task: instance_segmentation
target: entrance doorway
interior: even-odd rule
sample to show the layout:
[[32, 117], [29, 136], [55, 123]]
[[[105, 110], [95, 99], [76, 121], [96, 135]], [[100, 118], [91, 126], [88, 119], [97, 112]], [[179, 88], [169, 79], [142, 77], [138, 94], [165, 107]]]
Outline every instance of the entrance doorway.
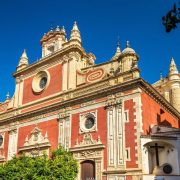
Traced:
[[93, 161], [88, 160], [81, 163], [81, 180], [95, 180], [95, 162]]

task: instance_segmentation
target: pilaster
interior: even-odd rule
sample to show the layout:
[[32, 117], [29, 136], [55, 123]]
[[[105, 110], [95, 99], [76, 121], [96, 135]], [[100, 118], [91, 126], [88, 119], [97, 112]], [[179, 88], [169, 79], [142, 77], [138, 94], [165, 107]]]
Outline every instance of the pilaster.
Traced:
[[59, 133], [58, 144], [62, 146], [66, 149], [69, 149], [71, 146], [71, 114], [66, 110], [68, 109], [64, 109], [63, 112], [59, 113]]
[[108, 148], [108, 166], [107, 170], [110, 171], [119, 170], [123, 170], [125, 162], [124, 161], [123, 151], [124, 147], [123, 138], [123, 132], [124, 127], [122, 115], [122, 103], [121, 99], [116, 98], [113, 95], [108, 97], [108, 100], [106, 104], [107, 116], [107, 126], [108, 134], [107, 132], [108, 145], [107, 150]]
[[9, 138], [8, 153], [8, 160], [11, 160], [14, 155], [16, 155], [17, 151], [17, 147], [18, 135], [18, 129], [16, 128], [12, 129], [9, 131]]

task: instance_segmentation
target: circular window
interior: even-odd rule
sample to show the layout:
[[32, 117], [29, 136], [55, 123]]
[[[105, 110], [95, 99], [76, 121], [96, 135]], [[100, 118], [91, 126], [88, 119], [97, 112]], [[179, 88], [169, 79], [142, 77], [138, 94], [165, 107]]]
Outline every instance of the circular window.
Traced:
[[3, 137], [4, 136], [0, 135], [0, 146], [2, 146], [3, 142]]
[[39, 93], [43, 91], [48, 85], [50, 80], [50, 76], [48, 72], [46, 71], [42, 71], [38, 73], [37, 73], [33, 79], [32, 86], [32, 88], [35, 93]]
[[97, 131], [97, 117], [96, 112], [91, 112], [84, 114], [80, 115], [80, 133], [85, 133], [90, 132]]
[[165, 174], [169, 174], [172, 173], [172, 166], [170, 164], [166, 164], [165, 166], [164, 164], [163, 171]]
[[90, 129], [94, 126], [95, 122], [95, 119], [92, 117], [88, 117], [85, 121], [85, 128]]
[[39, 84], [40, 88], [43, 89], [45, 88], [47, 81], [47, 77], [42, 77]]

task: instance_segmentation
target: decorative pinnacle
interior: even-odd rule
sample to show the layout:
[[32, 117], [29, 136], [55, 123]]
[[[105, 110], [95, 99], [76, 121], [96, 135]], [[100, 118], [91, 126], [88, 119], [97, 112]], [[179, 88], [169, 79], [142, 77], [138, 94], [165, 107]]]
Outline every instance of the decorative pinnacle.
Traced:
[[18, 67], [22, 65], [23, 65], [27, 66], [28, 64], [28, 59], [25, 48], [20, 58], [19, 62]]
[[25, 139], [25, 142], [28, 142], [28, 134]]
[[120, 46], [120, 40], [118, 35], [117, 45], [116, 54], [117, 55], [119, 55], [121, 53]]
[[65, 28], [63, 25], [61, 31], [65, 33], [66, 33]]
[[45, 139], [48, 139], [48, 135], [47, 130], [45, 134]]
[[50, 32], [53, 32], [53, 28], [51, 26], [50, 28]]
[[52, 20], [50, 23], [50, 31], [53, 32], [53, 26], [54, 22]]
[[118, 36], [117, 45], [116, 51], [114, 55], [111, 59], [112, 60], [118, 59], [118, 58], [121, 53], [120, 46], [120, 41]]
[[118, 47], [120, 47], [120, 43], [118, 39], [117, 46]]
[[171, 61], [171, 65], [176, 66], [174, 58], [172, 56]]
[[26, 51], [26, 50], [25, 48], [22, 54], [21, 58], [24, 58], [28, 59]]
[[160, 80], [163, 80], [162, 71], [160, 71]]
[[178, 74], [178, 72], [175, 62], [174, 58], [172, 56], [169, 70], [170, 75], [171, 74]]
[[6, 100], [9, 100], [10, 99], [10, 95], [8, 91], [6, 95]]
[[117, 47], [120, 47], [120, 39], [118, 35], [117, 42]]
[[130, 47], [130, 45], [129, 41], [126, 41], [126, 48]]
[[71, 31], [70, 40], [78, 40], [81, 44], [81, 39], [80, 32], [77, 25], [76, 21], [75, 20], [73, 27]]
[[79, 31], [76, 21], [74, 21], [73, 29], [71, 30]]
[[55, 31], [60, 31], [60, 29], [58, 25], [57, 26]]

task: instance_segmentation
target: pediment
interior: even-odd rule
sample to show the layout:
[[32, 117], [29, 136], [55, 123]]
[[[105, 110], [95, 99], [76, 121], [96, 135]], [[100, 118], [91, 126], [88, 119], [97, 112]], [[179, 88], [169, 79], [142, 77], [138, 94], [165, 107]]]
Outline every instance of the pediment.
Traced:
[[99, 136], [97, 140], [95, 140], [93, 139], [91, 134], [89, 132], [87, 135], [86, 133], [83, 137], [83, 140], [80, 142], [76, 141], [76, 143], [75, 147], [83, 146], [87, 146], [101, 144], [103, 143], [101, 141], [100, 138]]
[[42, 130], [36, 127], [31, 131], [30, 136], [29, 138], [28, 135], [27, 135], [23, 146], [19, 148], [19, 151], [32, 151], [32, 150], [34, 151], [35, 149], [39, 151], [44, 150], [46, 150], [47, 151], [51, 145], [50, 144], [48, 137], [48, 133], [46, 132], [44, 136], [42, 134]]
[[84, 150], [97, 149], [103, 149], [105, 147], [102, 143], [99, 136], [97, 139], [93, 139], [92, 135], [90, 133], [86, 133], [85, 135], [84, 133], [83, 140], [80, 142], [79, 143], [77, 139], [75, 146], [72, 148], [71, 149], [72, 152]]

